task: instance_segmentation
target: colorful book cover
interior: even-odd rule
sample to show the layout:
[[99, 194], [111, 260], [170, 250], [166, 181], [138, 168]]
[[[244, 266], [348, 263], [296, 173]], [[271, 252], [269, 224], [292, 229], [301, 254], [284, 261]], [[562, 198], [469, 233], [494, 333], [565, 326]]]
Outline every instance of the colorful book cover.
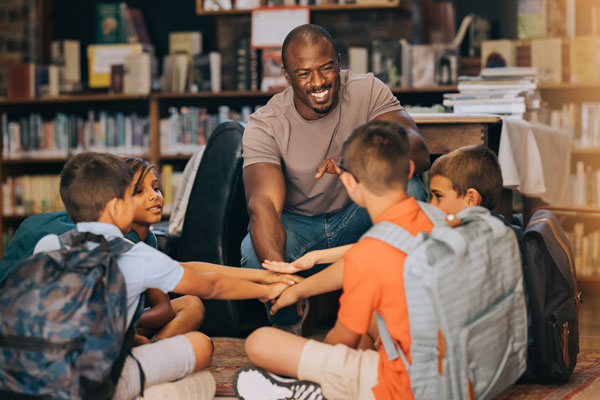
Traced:
[[546, 36], [545, 4], [545, 0], [518, 0], [518, 14], [517, 19], [518, 39], [528, 39], [544, 37]]
[[100, 44], [106, 44], [121, 43], [122, 38], [121, 31], [121, 24], [120, 3], [116, 2], [112, 2], [108, 3], [98, 3], [96, 9], [97, 16], [96, 20], [97, 24], [96, 29], [96, 42]]

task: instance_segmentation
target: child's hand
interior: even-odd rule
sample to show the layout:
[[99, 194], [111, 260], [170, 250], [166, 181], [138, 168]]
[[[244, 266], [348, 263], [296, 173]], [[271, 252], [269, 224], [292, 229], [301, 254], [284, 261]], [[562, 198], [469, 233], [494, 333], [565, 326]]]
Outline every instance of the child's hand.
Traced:
[[285, 283], [274, 283], [267, 286], [266, 287], [268, 288], [267, 295], [263, 297], [259, 298], [260, 301], [265, 302], [276, 299], [289, 285]]
[[293, 303], [299, 304], [298, 314], [302, 317], [303, 311], [301, 306], [302, 304], [300, 297], [294, 287], [286, 288], [279, 296], [275, 302], [272, 306], [270, 310], [270, 314], [273, 315], [280, 309], [290, 305], [295, 304]]
[[267, 284], [280, 283], [284, 283], [288, 285], [292, 285], [298, 283], [304, 279], [304, 278], [297, 275], [285, 274], [274, 273], [270, 273], [262, 279], [261, 279], [260, 283]]
[[304, 255], [296, 260], [290, 263], [276, 261], [272, 261], [266, 260], [261, 264], [264, 268], [274, 272], [284, 273], [291, 274], [312, 268], [315, 264], [314, 256], [313, 252], [309, 252]]
[[148, 344], [152, 343], [151, 342], [148, 338], [142, 335], [135, 333], [132, 346], [138, 346]]

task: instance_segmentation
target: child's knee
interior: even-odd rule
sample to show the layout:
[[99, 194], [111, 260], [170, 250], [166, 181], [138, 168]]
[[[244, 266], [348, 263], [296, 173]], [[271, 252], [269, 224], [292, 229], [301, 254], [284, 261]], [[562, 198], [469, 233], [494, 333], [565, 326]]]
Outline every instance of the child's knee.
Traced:
[[194, 370], [197, 371], [209, 365], [214, 351], [214, 347], [212, 342], [210, 338], [206, 335], [200, 332], [190, 332], [185, 335], [187, 340], [191, 343], [194, 350], [194, 354], [196, 359], [196, 362]]
[[271, 337], [271, 332], [275, 328], [265, 327], [261, 327], [252, 332], [247, 338], [245, 342], [245, 351], [248, 358], [252, 361], [256, 360], [256, 357], [264, 354], [265, 349], [268, 345], [269, 337]]
[[202, 301], [199, 297], [190, 295], [186, 295], [184, 298], [184, 309], [191, 315], [193, 315], [201, 321], [203, 321], [205, 314], [205, 307]]

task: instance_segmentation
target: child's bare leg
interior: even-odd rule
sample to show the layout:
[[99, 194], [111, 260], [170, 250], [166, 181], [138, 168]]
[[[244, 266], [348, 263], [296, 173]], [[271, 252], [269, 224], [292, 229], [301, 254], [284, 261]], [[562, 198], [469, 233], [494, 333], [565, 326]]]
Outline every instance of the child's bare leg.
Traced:
[[162, 339], [198, 330], [204, 319], [205, 313], [205, 309], [201, 299], [195, 296], [187, 295], [171, 300], [171, 305], [176, 316], [163, 327], [154, 336]]
[[206, 335], [200, 332], [190, 332], [185, 335], [187, 340], [191, 343], [193, 348], [196, 361], [194, 369], [194, 372], [199, 370], [209, 365], [213, 355], [214, 349], [213, 343], [210, 338]]
[[378, 350], [377, 343], [379, 339], [379, 335], [376, 316], [376, 312], [373, 312], [368, 332], [362, 336], [357, 349], [361, 349], [365, 350], [367, 349]]
[[277, 374], [297, 378], [298, 367], [303, 348], [309, 339], [301, 337], [279, 329], [268, 327], [264, 327], [256, 330], [248, 337], [245, 343], [245, 350], [248, 357], [252, 363], [260, 367]]

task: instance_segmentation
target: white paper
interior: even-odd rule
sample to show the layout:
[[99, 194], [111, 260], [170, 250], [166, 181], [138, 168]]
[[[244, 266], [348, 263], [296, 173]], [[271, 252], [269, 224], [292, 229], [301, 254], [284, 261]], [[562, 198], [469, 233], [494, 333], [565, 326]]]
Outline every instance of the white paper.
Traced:
[[277, 48], [281, 47], [286, 36], [291, 30], [300, 25], [309, 23], [309, 7], [284, 7], [280, 8], [274, 7], [256, 9], [252, 11], [251, 43], [253, 48]]

